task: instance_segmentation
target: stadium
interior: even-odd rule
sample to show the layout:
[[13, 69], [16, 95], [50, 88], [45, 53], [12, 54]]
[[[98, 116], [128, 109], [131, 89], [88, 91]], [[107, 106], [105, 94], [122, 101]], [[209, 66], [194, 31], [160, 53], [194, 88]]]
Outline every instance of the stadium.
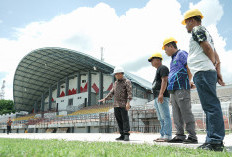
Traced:
[[[14, 114], [0, 116], [0, 133], [6, 133], [6, 122], [9, 117], [13, 118], [12, 133], [22, 133], [26, 132], [31, 133], [109, 133], [118, 132], [117, 124], [113, 112], [113, 100], [107, 101], [104, 105], [97, 102], [108, 94], [112, 87], [115, 80], [112, 74], [114, 66], [80, 52], [62, 48], [41, 48], [33, 51], [26, 55], [19, 63], [15, 72], [13, 87], [13, 93], [15, 108], [17, 112]], [[129, 112], [131, 132], [151, 133], [155, 133], [159, 132], [160, 128], [159, 122], [156, 115], [151, 88], [151, 83], [129, 72], [125, 72], [125, 77], [132, 81], [133, 99], [131, 102], [132, 107]], [[228, 85], [223, 87], [217, 87], [217, 92], [221, 102], [225, 125], [226, 130], [231, 130], [232, 112], [232, 106], [231, 102], [232, 94], [232, 85]], [[196, 90], [191, 90], [192, 108], [196, 122], [196, 129], [202, 131], [206, 131], [205, 115], [201, 107]], [[175, 131], [175, 127], [173, 122], [173, 131]]]

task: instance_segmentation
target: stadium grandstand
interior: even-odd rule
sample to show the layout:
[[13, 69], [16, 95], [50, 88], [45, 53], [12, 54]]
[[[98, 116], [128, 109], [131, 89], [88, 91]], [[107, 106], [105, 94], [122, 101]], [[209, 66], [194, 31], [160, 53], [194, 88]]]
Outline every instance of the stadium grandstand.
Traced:
[[[41, 48], [31, 52], [22, 59], [18, 65], [15, 73], [14, 80], [13, 89], [15, 108], [17, 112], [14, 114], [0, 116], [0, 132], [6, 132], [6, 121], [9, 116], [13, 119], [12, 132], [18, 133], [22, 133], [26, 131], [29, 133], [107, 133], [118, 132], [117, 124], [113, 112], [113, 100], [108, 101], [104, 104], [99, 104], [98, 101], [108, 94], [112, 87], [115, 80], [112, 74], [114, 67], [104, 62], [82, 53], [68, 49], [58, 48]], [[151, 83], [126, 71], [124, 76], [131, 80], [133, 91], [133, 100], [130, 102], [132, 107], [129, 112], [131, 132], [140, 132], [147, 133], [154, 132], [159, 132], [160, 128], [159, 122], [156, 115], [151, 88]], [[231, 101], [232, 95], [232, 85], [217, 86], [217, 93], [221, 103], [226, 130], [231, 130], [232, 125], [232, 121], [231, 117], [232, 113]], [[205, 131], [205, 115], [201, 107], [198, 95], [196, 89], [191, 90], [192, 109], [195, 116], [197, 130]], [[175, 132], [175, 127], [173, 122], [173, 129]], [[170, 111], [172, 109], [170, 104]]]
[[[13, 87], [13, 93], [15, 108], [17, 114], [11, 116], [14, 122], [12, 127], [14, 132], [22, 132], [26, 129], [30, 132], [43, 132], [51, 126], [57, 128], [64, 126], [58, 123], [72, 120], [72, 124], [64, 125], [74, 132], [83, 132], [83, 126], [87, 128], [84, 132], [93, 132], [95, 126], [91, 124], [81, 125], [81, 127], [74, 127], [78, 124], [74, 124], [73, 120], [78, 120], [74, 122], [79, 123], [79, 119], [83, 118], [85, 120], [98, 117], [102, 113], [110, 113], [110, 111], [113, 107], [112, 104], [113, 100], [109, 101], [105, 104], [99, 104], [98, 100], [103, 98], [112, 89], [113, 83], [115, 80], [112, 74], [114, 68], [115, 67], [104, 62], [82, 53], [76, 51], [60, 48], [42, 48], [33, 51], [26, 55], [19, 63], [15, 72]], [[152, 99], [151, 87], [151, 83], [143, 79], [128, 72], [125, 72], [125, 77], [131, 80], [132, 84], [134, 100], [131, 103], [132, 107], [138, 105], [144, 104]], [[4, 121], [7, 119], [2, 116], [1, 121], [1, 132], [5, 131]], [[41, 124], [47, 124], [46, 128], [42, 128]], [[28, 114], [21, 114], [20, 111], [28, 112]], [[8, 117], [5, 114], [4, 117]], [[54, 122], [57, 122], [55, 126]]]

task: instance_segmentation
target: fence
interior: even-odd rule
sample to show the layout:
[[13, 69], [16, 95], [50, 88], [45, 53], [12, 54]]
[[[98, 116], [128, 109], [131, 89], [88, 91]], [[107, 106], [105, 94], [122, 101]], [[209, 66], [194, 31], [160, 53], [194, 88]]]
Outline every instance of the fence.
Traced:
[[[34, 117], [30, 115], [24, 117], [23, 120], [18, 120], [13, 122], [12, 128], [27, 128], [33, 126], [36, 128], [46, 128], [67, 126], [68, 127], [93, 126], [99, 127], [99, 132], [102, 133], [114, 132], [118, 132], [117, 122], [114, 116], [112, 104], [108, 105], [102, 105], [91, 107], [81, 109], [86, 112], [80, 112], [87, 114], [78, 114], [81, 113], [76, 111], [77, 115], [66, 115], [62, 116], [55, 112], [38, 113], [37, 116], [35, 114]], [[138, 108], [133, 108], [129, 110], [130, 128], [131, 132], [152, 133], [156, 133], [160, 131], [160, 127], [159, 122], [157, 118], [155, 109], [151, 107], [150, 108], [144, 107]], [[205, 131], [206, 127], [206, 120], [205, 115], [202, 109], [200, 104], [192, 104], [192, 110], [195, 117], [196, 127], [196, 131]], [[224, 121], [226, 130], [231, 130], [231, 116], [232, 114], [231, 101], [221, 103]], [[0, 129], [6, 128], [6, 122], [2, 122], [0, 125]], [[175, 131], [175, 127], [173, 121], [172, 123], [173, 127], [173, 131]], [[170, 105], [171, 115], [172, 118], [172, 110]], [[87, 109], [89, 109], [89, 113], [88, 114]], [[29, 119], [25, 118], [25, 117], [29, 117]], [[43, 117], [42, 115], [47, 115]], [[38, 116], [39, 114], [42, 116]]]

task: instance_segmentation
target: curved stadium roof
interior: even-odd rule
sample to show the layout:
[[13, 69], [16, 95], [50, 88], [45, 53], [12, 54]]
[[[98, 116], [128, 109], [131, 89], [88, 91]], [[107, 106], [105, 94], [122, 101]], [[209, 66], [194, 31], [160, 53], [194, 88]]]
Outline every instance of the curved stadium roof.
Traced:
[[[22, 59], [18, 65], [14, 77], [13, 90], [13, 94], [16, 110], [32, 111], [33, 105], [37, 100], [39, 102], [41, 99], [42, 93], [47, 93], [50, 86], [54, 89], [56, 88], [56, 83], [60, 80], [62, 85], [62, 80], [67, 76], [73, 75], [78, 72], [83, 72], [94, 71], [95, 67], [99, 71], [101, 71], [106, 74], [110, 74], [113, 72], [114, 66], [108, 64], [90, 56], [77, 51], [61, 48], [50, 48], [45, 48], [37, 49], [31, 52]], [[126, 73], [126, 77], [135, 83], [145, 88], [150, 90], [150, 82], [144, 80], [129, 73]]]

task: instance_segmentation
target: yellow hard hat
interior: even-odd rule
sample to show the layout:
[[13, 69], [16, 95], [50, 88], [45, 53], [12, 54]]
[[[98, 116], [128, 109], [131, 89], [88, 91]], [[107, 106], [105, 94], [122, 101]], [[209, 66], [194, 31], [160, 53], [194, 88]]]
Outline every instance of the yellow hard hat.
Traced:
[[202, 14], [198, 9], [190, 9], [192, 10], [188, 10], [184, 15], [184, 20], [182, 22], [183, 25], [186, 25], [185, 20], [191, 17], [198, 16], [202, 17], [201, 18], [202, 20], [204, 16]]
[[172, 42], [178, 43], [176, 42], [178, 41], [174, 38], [172, 37], [168, 37], [170, 38], [167, 38], [164, 40], [162, 49], [164, 50], [164, 46], [169, 43]]
[[154, 53], [148, 60], [150, 62], [151, 62], [153, 58], [161, 58], [159, 59], [163, 60], [162, 55], [161, 53], [157, 52], [158, 53]]

